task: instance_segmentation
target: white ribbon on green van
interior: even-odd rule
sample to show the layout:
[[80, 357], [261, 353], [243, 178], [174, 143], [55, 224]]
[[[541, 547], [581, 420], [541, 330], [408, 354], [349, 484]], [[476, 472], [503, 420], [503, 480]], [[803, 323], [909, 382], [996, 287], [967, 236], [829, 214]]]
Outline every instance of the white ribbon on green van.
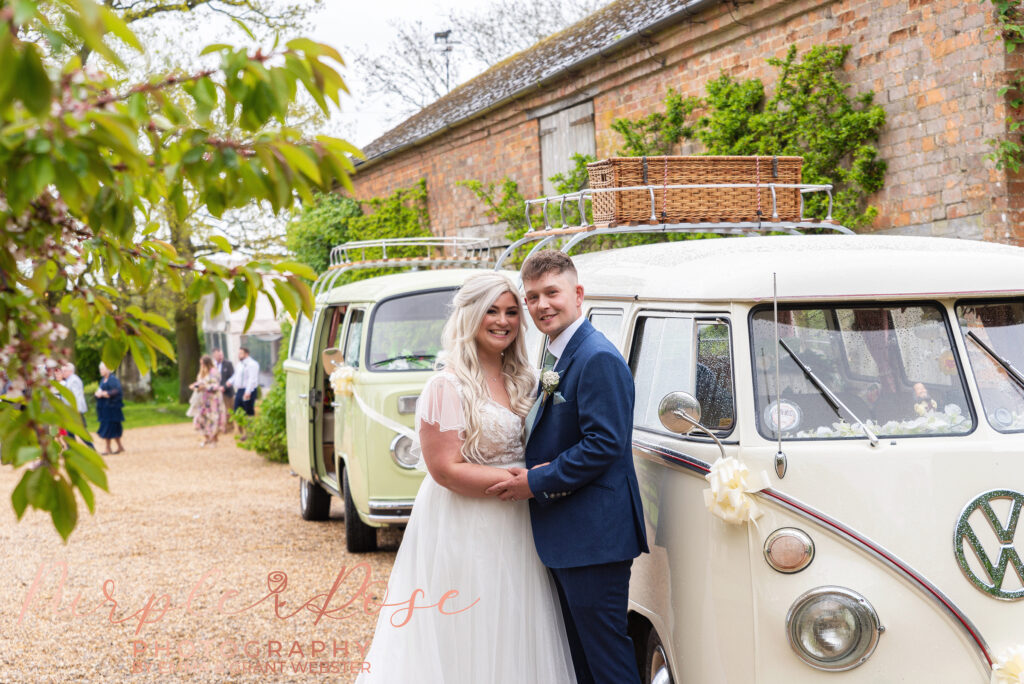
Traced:
[[351, 395], [355, 400], [357, 404], [367, 417], [388, 429], [407, 437], [415, 441], [417, 437], [416, 433], [412, 429], [397, 422], [383, 415], [376, 411], [365, 402], [353, 388]]
[[350, 396], [354, 399], [361, 410], [368, 418], [388, 429], [411, 439], [415, 441], [417, 436], [413, 430], [379, 413], [365, 402], [356, 391], [354, 383], [355, 368], [347, 365], [339, 365], [330, 373], [329, 380], [336, 397]]

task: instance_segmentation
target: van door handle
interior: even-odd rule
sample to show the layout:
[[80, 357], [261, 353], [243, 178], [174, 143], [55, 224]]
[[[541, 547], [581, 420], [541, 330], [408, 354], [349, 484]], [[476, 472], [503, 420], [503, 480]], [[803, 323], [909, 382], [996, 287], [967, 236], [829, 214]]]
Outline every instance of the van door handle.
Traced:
[[308, 393], [306, 394], [300, 394], [297, 396], [301, 399], [307, 399], [308, 397]]
[[336, 408], [341, 406], [341, 403], [339, 402], [333, 402], [332, 401], [331, 406]]

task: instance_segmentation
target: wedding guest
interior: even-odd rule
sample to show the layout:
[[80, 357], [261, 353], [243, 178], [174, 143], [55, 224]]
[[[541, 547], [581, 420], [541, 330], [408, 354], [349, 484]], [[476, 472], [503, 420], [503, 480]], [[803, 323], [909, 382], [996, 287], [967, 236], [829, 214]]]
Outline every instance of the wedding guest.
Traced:
[[226, 420], [226, 411], [219, 377], [213, 359], [205, 354], [200, 360], [200, 369], [196, 380], [190, 386], [198, 395], [193, 423], [195, 428], [204, 437], [201, 446], [211, 446], [217, 443], [219, 434], [223, 427]]
[[[251, 358], [248, 348], [242, 347], [239, 351], [239, 364], [226, 384], [235, 389], [233, 410], [237, 411], [240, 407], [249, 417], [254, 415], [255, 394], [258, 382], [259, 364]], [[244, 439], [244, 429], [240, 431]]]
[[[101, 379], [99, 386], [95, 393], [97, 399], [96, 407], [99, 424], [98, 436], [104, 439], [106, 443], [105, 455], [122, 453], [124, 449], [121, 440], [124, 418], [122, 409], [123, 403], [121, 384], [114, 374], [101, 361], [99, 368]], [[116, 440], [117, 450], [111, 453], [111, 440]]]
[[228, 386], [228, 382], [234, 373], [234, 369], [233, 365], [229, 360], [225, 360], [223, 352], [220, 348], [214, 348], [211, 353], [215, 368], [220, 378], [220, 386], [222, 394], [222, 400], [227, 416], [223, 430], [226, 432], [231, 432], [231, 425], [230, 414], [227, 410], [229, 399], [233, 399], [233, 394]]
[[[88, 430], [86, 415], [88, 408], [84, 392], [84, 385], [82, 380], [76, 373], [75, 365], [70, 362], [66, 362], [61, 369], [62, 384], [70, 390], [75, 398], [76, 405], [75, 407], [81, 418], [83, 426]], [[91, 448], [94, 448], [93, 442], [86, 440], [84, 443]]]

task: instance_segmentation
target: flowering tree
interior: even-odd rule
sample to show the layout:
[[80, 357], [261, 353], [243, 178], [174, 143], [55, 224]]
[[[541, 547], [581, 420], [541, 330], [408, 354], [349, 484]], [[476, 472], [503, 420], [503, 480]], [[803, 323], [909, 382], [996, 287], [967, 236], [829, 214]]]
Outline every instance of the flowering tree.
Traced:
[[256, 298], [265, 291], [264, 273], [278, 274], [270, 285], [289, 312], [312, 311], [312, 296], [302, 279], [315, 276], [309, 268], [293, 263], [254, 261], [230, 268], [206, 259], [187, 259], [158, 234], [163, 222], [183, 219], [198, 205], [214, 216], [262, 200], [276, 211], [340, 185], [348, 186], [353, 145], [325, 135], [306, 140], [284, 124], [288, 107], [304, 90], [325, 113], [345, 86], [337, 70], [342, 58], [330, 47], [299, 38], [270, 54], [213, 44], [202, 52], [219, 58], [218, 66], [191, 73], [171, 73], [137, 84], [113, 78], [96, 67], [83, 68], [80, 55], [86, 52], [123, 71], [118, 51], [143, 47], [116, 12], [91, 0], [0, 0], [0, 250], [0, 369], [15, 385], [0, 406], [0, 463], [24, 471], [10, 498], [19, 520], [29, 506], [49, 513], [58, 532], [66, 540], [77, 522], [78, 496], [94, 512], [94, 486], [106, 490], [105, 464], [96, 452], [73, 439], [61, 439], [58, 429], [87, 438], [68, 391], [46, 377], [45, 362], [68, 331], [59, 321], [70, 321], [78, 332], [99, 331], [106, 337], [101, 358], [113, 369], [128, 352], [145, 373], [160, 354], [174, 360], [174, 348], [155, 329], [171, 327], [162, 316], [117, 304], [119, 287], [141, 288], [166, 278], [194, 302], [206, 294], [236, 310], [248, 307], [251, 323]]

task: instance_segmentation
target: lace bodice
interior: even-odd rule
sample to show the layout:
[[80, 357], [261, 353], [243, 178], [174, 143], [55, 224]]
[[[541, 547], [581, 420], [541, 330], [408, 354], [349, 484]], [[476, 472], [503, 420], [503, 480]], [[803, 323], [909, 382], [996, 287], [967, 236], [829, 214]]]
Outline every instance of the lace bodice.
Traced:
[[[481, 436], [479, 444], [481, 459], [467, 459], [487, 465], [504, 466], [522, 462], [524, 458], [523, 429], [524, 419], [493, 400], [487, 399], [475, 408], [479, 413]], [[451, 373], [442, 371], [433, 376], [426, 384], [417, 404], [417, 430], [424, 422], [438, 425], [442, 431], [455, 430], [464, 431], [465, 423], [462, 388], [459, 380]]]

